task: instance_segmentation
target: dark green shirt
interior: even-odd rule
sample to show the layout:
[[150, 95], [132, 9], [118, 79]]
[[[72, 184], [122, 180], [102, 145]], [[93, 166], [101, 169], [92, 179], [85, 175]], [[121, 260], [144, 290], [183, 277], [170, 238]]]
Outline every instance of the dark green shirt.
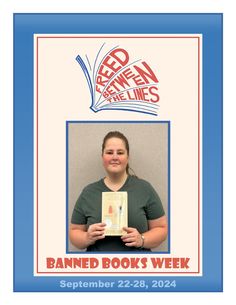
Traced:
[[[147, 181], [129, 175], [126, 181], [119, 191], [126, 191], [128, 194], [128, 226], [135, 228], [141, 233], [148, 231], [148, 221], [162, 217], [165, 213], [160, 199], [157, 193], [151, 185]], [[109, 192], [111, 191], [105, 184], [103, 179], [100, 180], [85, 187], [78, 199], [75, 205], [72, 216], [71, 223], [76, 224], [86, 224], [88, 228], [92, 224], [101, 222], [101, 214], [102, 192]], [[95, 244], [88, 247], [87, 251], [138, 251], [136, 247], [126, 247], [119, 236], [107, 236], [105, 239], [97, 241]]]

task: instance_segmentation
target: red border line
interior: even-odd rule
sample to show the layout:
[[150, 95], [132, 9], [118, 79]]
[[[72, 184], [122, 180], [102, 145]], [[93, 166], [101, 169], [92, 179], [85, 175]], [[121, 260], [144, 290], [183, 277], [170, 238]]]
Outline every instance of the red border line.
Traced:
[[[201, 157], [201, 138], [200, 131], [201, 115], [200, 98], [201, 92], [200, 88], [201, 80], [201, 50], [200, 37], [192, 36], [120, 36], [115, 36], [43, 36], [37, 37], [36, 44], [36, 209], [37, 213], [36, 218], [36, 258], [37, 274], [91, 274], [118, 274], [159, 274], [199, 274], [200, 272], [201, 254], [200, 239], [201, 232], [200, 227], [200, 215], [201, 211], [200, 204], [201, 195], [200, 190], [200, 185], [201, 163], [200, 165]], [[84, 271], [78, 272], [43, 272], [39, 271], [38, 258], [39, 258], [38, 249], [39, 234], [38, 230], [39, 222], [38, 216], [39, 212], [38, 195], [39, 197], [38, 172], [39, 168], [38, 161], [38, 144], [39, 120], [38, 116], [39, 92], [39, 84], [38, 86], [39, 78], [39, 39], [46, 39], [61, 39], [96, 38], [103, 38], [107, 39], [112, 38], [162, 38], [166, 39], [169, 38], [191, 38], [197, 39], [198, 45], [198, 252], [198, 272], [129, 272], [131, 271], [123, 272], [125, 271], [119, 272], [120, 271], [108, 272], [103, 271], [101, 272], [88, 272]]]
[[39, 170], [38, 163], [38, 120], [38, 107], [39, 97], [38, 84], [39, 78], [38, 80], [39, 68], [39, 44], [38, 40], [39, 38], [37, 36], [36, 45], [36, 61], [37, 59], [36, 68], [36, 112], [37, 110], [36, 117], [36, 172], [36, 212], [36, 251], [37, 269], [37, 273], [39, 273], [38, 260], [39, 260], [38, 253], [38, 229], [39, 221], [38, 216], [39, 212], [38, 201], [38, 197], [39, 193], [38, 188], [38, 168]]
[[200, 48], [200, 37], [198, 37], [198, 273], [200, 273], [200, 257], [201, 259], [200, 253], [201, 249], [200, 244], [200, 233], [201, 235], [200, 226], [200, 217], [201, 213], [200, 204], [201, 195], [200, 188], [201, 178], [200, 180], [201, 168], [201, 136], [200, 132], [201, 120], [201, 115], [200, 110], [201, 112], [200, 101], [200, 97], [201, 91], [200, 93], [201, 75], [201, 68], [200, 64], [201, 62], [200, 53], [201, 55]]
[[119, 36], [119, 34], [116, 36], [41, 36], [36, 38], [49, 39], [71, 39], [86, 38], [90, 38], [94, 39], [101, 38], [106, 38], [110, 39], [119, 38], [125, 39], [126, 38], [139, 38], [137, 39], [143, 38], [147, 39], [152, 38], [162, 38], [167, 39], [172, 38], [170, 39], [177, 38], [185, 38], [187, 39], [192, 38], [197, 39], [200, 37], [192, 36]]
[[146, 272], [148, 271], [140, 272], [142, 271], [138, 272], [133, 271], [131, 272], [127, 271], [127, 272], [122, 271], [108, 272], [104, 271], [98, 272], [100, 271], [94, 272], [96, 271], [91, 272], [81, 271], [83, 272], [78, 272], [72, 271], [74, 272], [39, 272], [36, 274], [130, 274], [128, 273], [133, 274], [199, 274], [199, 272], [164, 272], [166, 271], [160, 272]]

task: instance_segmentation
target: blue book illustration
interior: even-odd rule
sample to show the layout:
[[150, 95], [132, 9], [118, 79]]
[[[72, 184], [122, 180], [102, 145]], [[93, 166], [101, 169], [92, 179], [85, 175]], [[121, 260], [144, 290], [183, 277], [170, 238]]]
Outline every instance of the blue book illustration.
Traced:
[[157, 116], [159, 104], [158, 80], [153, 70], [148, 64], [147, 62], [141, 59], [135, 60], [131, 59], [127, 50], [118, 46], [112, 48], [105, 52], [103, 52], [105, 44], [104, 42], [97, 54], [92, 66], [87, 55], [85, 55], [83, 59], [81, 55], [77, 55], [76, 60], [79, 64], [83, 72], [87, 82], [91, 98], [91, 110], [95, 112], [106, 110], [119, 110], [141, 112]]

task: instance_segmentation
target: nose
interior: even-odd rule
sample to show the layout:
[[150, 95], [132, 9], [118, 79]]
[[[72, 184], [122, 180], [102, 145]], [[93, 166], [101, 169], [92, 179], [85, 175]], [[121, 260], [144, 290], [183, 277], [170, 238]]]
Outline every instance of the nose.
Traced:
[[115, 151], [112, 156], [112, 159], [118, 159], [118, 155]]

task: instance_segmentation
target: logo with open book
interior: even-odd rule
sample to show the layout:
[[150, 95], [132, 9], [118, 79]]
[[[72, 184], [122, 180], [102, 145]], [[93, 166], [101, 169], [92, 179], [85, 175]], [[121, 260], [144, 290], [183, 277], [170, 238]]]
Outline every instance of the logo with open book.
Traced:
[[86, 54], [84, 60], [79, 54], [76, 58], [85, 76], [91, 96], [91, 104], [90, 109], [95, 112], [106, 110], [122, 110], [139, 112], [153, 115], [157, 115], [159, 107], [158, 80], [156, 75], [148, 63], [142, 59], [132, 59], [128, 51], [118, 45], [104, 53], [105, 42], [101, 47], [92, 64]]

